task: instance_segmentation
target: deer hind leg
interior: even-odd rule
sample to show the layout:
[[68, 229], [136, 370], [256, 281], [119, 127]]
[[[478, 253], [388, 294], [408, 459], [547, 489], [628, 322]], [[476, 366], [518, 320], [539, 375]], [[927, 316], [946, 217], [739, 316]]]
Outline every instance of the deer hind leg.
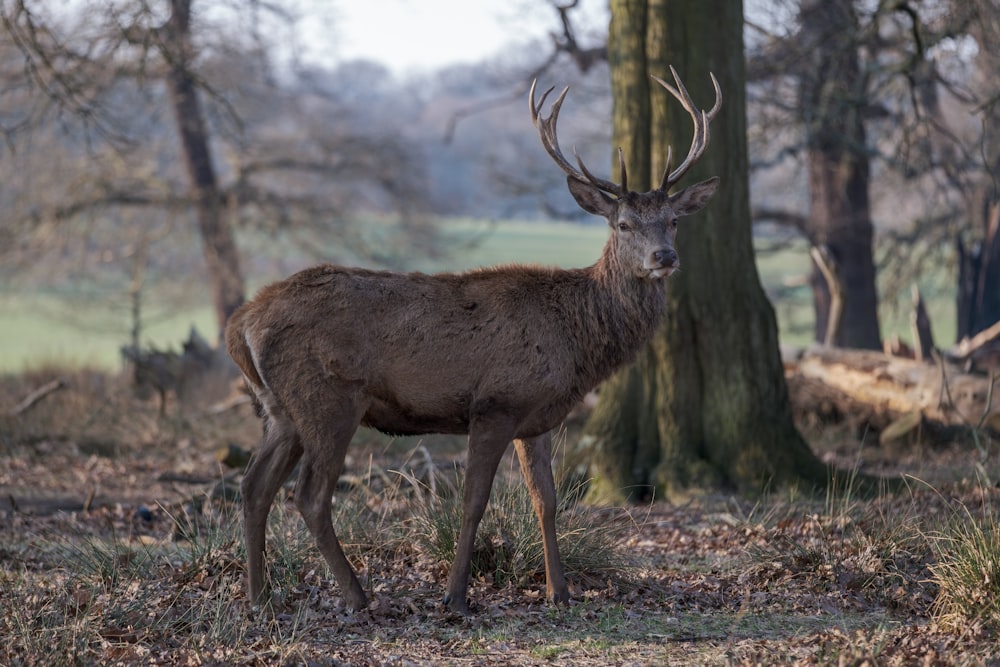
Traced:
[[360, 420], [345, 420], [339, 422], [313, 423], [310, 438], [304, 442], [306, 452], [295, 490], [295, 502], [340, 588], [346, 604], [350, 609], [359, 610], [367, 606], [367, 597], [353, 569], [343, 551], [332, 524], [331, 501], [336, 484], [342, 470], [347, 448]]
[[514, 441], [515, 448], [534, 509], [538, 518], [543, 540], [546, 577], [546, 588], [547, 598], [551, 603], [569, 603], [569, 593], [562, 566], [557, 543], [555, 520], [557, 505], [556, 491], [551, 466], [551, 432], [534, 438], [518, 439]]
[[511, 432], [506, 429], [477, 429], [474, 424], [470, 429], [468, 453], [462, 505], [462, 521], [454, 561], [450, 570], [444, 604], [453, 611], [464, 614], [468, 613], [467, 588], [477, 531], [487, 505], [498, 465], [511, 440]]
[[262, 442], [252, 459], [241, 483], [241, 494], [244, 518], [244, 535], [248, 564], [248, 596], [251, 604], [261, 604], [265, 602], [268, 587], [266, 581], [264, 564], [266, 524], [271, 505], [279, 489], [291, 473], [303, 453], [295, 428], [285, 415], [275, 408], [266, 418]]

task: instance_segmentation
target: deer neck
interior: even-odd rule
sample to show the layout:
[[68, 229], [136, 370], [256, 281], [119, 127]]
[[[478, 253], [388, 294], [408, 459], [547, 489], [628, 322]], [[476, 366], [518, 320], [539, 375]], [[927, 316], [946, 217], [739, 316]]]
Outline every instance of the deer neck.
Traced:
[[631, 269], [623, 265], [614, 251], [613, 243], [609, 243], [597, 263], [585, 270], [591, 282], [590, 297], [586, 308], [579, 314], [588, 321], [581, 322], [579, 331], [589, 338], [584, 348], [592, 355], [591, 368], [598, 381], [605, 378], [618, 367], [631, 360], [638, 351], [654, 334], [665, 312], [665, 299], [664, 280], [638, 277]]

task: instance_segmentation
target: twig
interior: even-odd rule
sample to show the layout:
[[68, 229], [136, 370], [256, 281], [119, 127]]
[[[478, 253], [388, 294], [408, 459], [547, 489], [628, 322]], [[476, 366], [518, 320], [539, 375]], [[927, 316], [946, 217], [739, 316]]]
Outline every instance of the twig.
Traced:
[[10, 416], [17, 416], [21, 415], [47, 396], [65, 387], [67, 382], [64, 379], [61, 378], [53, 380], [32, 392], [10, 411]]
[[233, 409], [242, 405], [248, 404], [252, 401], [249, 395], [243, 393], [239, 395], [232, 396], [212, 405], [205, 413], [209, 415], [218, 415]]
[[965, 338], [949, 351], [949, 356], [958, 360], [962, 360], [968, 357], [974, 352], [988, 343], [1000, 336], [1000, 320], [989, 327], [981, 331], [971, 338]]
[[97, 490], [96, 486], [92, 487], [85, 500], [82, 507], [82, 511], [86, 513], [90, 512]]
[[837, 264], [826, 245], [815, 245], [810, 248], [810, 255], [820, 270], [827, 284], [830, 295], [830, 302], [826, 330], [824, 338], [824, 345], [831, 347], [836, 345], [843, 311], [844, 290], [840, 278]]

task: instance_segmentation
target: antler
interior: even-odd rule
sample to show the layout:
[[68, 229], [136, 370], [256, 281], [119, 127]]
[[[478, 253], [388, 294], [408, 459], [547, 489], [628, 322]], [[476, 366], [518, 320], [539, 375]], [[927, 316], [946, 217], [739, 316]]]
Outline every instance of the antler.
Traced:
[[543, 146], [556, 163], [570, 176], [584, 182], [588, 182], [603, 191], [621, 198], [628, 193], [626, 168], [622, 151], [619, 147], [619, 157], [621, 184], [596, 177], [587, 168], [574, 148], [574, 153], [579, 169], [573, 166], [565, 157], [559, 147], [556, 132], [556, 125], [560, 108], [570, 88], [566, 87], [552, 105], [550, 117], [546, 118], [539, 115], [547, 97], [555, 88], [550, 88], [543, 94], [541, 100], [535, 105], [535, 92], [537, 79], [531, 85], [529, 103], [532, 121], [539, 132]]
[[721, 107], [722, 98], [720, 86], [714, 74], [710, 73], [711, 80], [715, 91], [715, 104], [708, 112], [697, 109], [673, 66], [669, 68], [677, 87], [675, 88], [657, 76], [651, 76], [676, 98], [693, 118], [695, 127], [691, 146], [687, 156], [677, 169], [671, 172], [672, 150], [668, 147], [666, 164], [661, 184], [659, 189], [666, 191], [680, 180], [693, 165], [702, 157], [709, 143], [709, 124], [716, 115]]

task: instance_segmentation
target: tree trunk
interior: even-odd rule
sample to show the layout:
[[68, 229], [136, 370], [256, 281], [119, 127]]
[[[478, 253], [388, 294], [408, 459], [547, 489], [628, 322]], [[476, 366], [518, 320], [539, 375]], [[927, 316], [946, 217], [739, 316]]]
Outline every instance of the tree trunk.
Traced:
[[966, 330], [960, 329], [958, 337], [973, 336], [1000, 320], [1000, 186], [997, 179], [1000, 169], [1000, 110], [996, 102], [996, 75], [1000, 62], [1000, 53], [989, 45], [996, 45], [1000, 39], [1000, 27], [996, 20], [998, 4], [995, 0], [991, 2], [974, 3], [975, 15], [969, 26], [970, 32], [980, 46], [976, 54], [973, 86], [983, 101], [978, 112], [983, 130], [979, 145], [973, 149], [983, 157], [983, 173], [975, 181], [967, 199], [969, 203], [969, 218], [975, 240], [974, 249], [966, 255], [975, 255], [974, 271], [968, 276], [972, 289], [966, 296], [970, 305], [966, 315], [968, 326]]
[[609, 66], [615, 73], [611, 81], [612, 94], [615, 101], [613, 112], [613, 143], [612, 170], [618, 169], [617, 148], [621, 148], [628, 162], [628, 175], [630, 188], [640, 191], [648, 189], [650, 181], [649, 162], [632, 160], [631, 155], [648, 155], [650, 151], [650, 110], [649, 91], [651, 82], [647, 75], [645, 50], [646, 20], [646, 0], [612, 0], [612, 13], [609, 29], [609, 39], [621, 46], [608, 53]]
[[190, 69], [193, 57], [191, 38], [191, 0], [171, 0], [171, 16], [165, 28], [165, 50], [170, 50], [166, 58], [168, 71], [167, 80], [183, 154], [195, 201], [197, 222], [202, 241], [204, 258], [212, 286], [213, 298], [220, 337], [230, 314], [245, 301], [244, 281], [240, 268], [239, 257], [232, 231], [226, 220], [222, 195], [219, 189], [211, 155], [206, 126], [198, 98], [195, 80]]
[[[802, 71], [800, 82], [801, 108], [804, 112], [810, 204], [807, 227], [811, 243], [826, 249], [835, 264], [843, 292], [843, 309], [833, 343], [842, 347], [881, 349], [877, 310], [876, 275], [872, 252], [873, 234], [869, 203], [869, 167], [862, 113], [865, 96], [865, 79], [860, 70], [857, 51], [858, 22], [850, 0], [804, 0], [799, 11], [804, 40], [813, 63]], [[830, 302], [828, 286], [814, 263], [812, 281], [816, 319], [815, 338], [823, 343], [827, 333], [827, 312]]]
[[[671, 63], [677, 68], [697, 105], [709, 106], [714, 98], [708, 72], [718, 75], [724, 96], [722, 109], [712, 126], [712, 142], [706, 154], [689, 176], [691, 183], [716, 174], [723, 180], [719, 193], [695, 219], [682, 220], [676, 243], [684, 269], [668, 280], [668, 313], [663, 328], [632, 365], [618, 373], [602, 387], [599, 402], [585, 428], [581, 444], [589, 449], [593, 498], [605, 500], [639, 499], [653, 490], [677, 501], [701, 489], [721, 485], [748, 493], [785, 485], [822, 486], [828, 482], [828, 469], [816, 459], [793, 425], [778, 346], [776, 319], [757, 276], [751, 241], [745, 115], [742, 3], [725, 0], [687, 0], [668, 2], [648, 1], [644, 58], [619, 51], [635, 49], [638, 41], [612, 29], [609, 50], [613, 81], [621, 75], [614, 62], [646, 62], [644, 77], [667, 74]], [[650, 154], [628, 153], [629, 173], [641, 173], [642, 163], [658, 179], [670, 144], [683, 154], [691, 139], [690, 117], [662, 90], [653, 88], [648, 103], [655, 128]], [[630, 12], [642, 11], [642, 2], [612, 1], [612, 25], [642, 25]], [[635, 106], [639, 102], [615, 95], [615, 120], [619, 119], [619, 105]], [[616, 121], [615, 144], [624, 141]], [[628, 89], [620, 81], [612, 86], [616, 91]]]
[[[957, 295], [958, 313], [958, 338], [971, 337], [1000, 320], [1000, 196], [994, 190], [993, 183], [979, 184], [976, 200], [979, 208], [970, 212], [974, 225], [981, 228], [981, 238], [967, 247], [960, 236], [956, 239], [959, 264], [959, 275]], [[1000, 156], [993, 164], [994, 175], [1000, 167]]]

